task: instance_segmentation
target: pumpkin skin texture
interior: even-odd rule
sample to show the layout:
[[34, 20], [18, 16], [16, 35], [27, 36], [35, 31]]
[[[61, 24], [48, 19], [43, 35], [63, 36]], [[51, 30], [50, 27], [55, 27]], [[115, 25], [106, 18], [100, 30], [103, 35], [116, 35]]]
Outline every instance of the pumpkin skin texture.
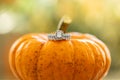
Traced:
[[18, 39], [13, 45], [10, 51], [9, 60], [10, 66], [13, 73], [21, 80], [99, 80], [103, 78], [107, 73], [110, 67], [111, 61], [110, 53], [108, 49], [103, 42], [96, 38], [96, 37], [89, 34], [71, 33], [71, 39], [69, 40], [64, 40], [56, 41], [48, 40], [47, 35], [48, 34], [28, 34]]

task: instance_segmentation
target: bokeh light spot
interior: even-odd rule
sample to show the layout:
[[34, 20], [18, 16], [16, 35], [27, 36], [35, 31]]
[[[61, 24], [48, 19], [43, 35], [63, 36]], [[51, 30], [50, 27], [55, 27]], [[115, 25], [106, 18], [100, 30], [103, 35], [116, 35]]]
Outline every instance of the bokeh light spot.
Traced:
[[0, 34], [4, 34], [9, 32], [13, 30], [15, 26], [15, 19], [13, 15], [11, 13], [7, 12], [3, 12], [1, 13], [0, 14]]

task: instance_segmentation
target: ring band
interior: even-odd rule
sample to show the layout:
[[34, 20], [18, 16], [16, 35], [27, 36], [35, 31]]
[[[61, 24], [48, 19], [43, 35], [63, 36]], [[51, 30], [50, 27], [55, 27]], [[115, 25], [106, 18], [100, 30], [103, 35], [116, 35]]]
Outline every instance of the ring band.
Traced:
[[62, 30], [56, 30], [58, 31], [54, 34], [48, 34], [48, 39], [51, 40], [69, 40], [70, 38], [70, 34], [64, 34]]

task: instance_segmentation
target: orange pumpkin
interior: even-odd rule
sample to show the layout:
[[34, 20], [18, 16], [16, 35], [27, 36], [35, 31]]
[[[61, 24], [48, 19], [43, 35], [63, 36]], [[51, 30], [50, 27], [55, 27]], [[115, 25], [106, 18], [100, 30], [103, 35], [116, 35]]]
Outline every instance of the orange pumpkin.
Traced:
[[[12, 71], [19, 79], [24, 80], [98, 80], [103, 78], [107, 73], [109, 69], [111, 62], [110, 54], [108, 49], [103, 42], [96, 38], [96, 37], [89, 34], [83, 34], [72, 32], [71, 35], [71, 39], [67, 40], [49, 40], [47, 36], [47, 34], [28, 34], [22, 37], [15, 42], [12, 47], [10, 51], [9, 60], [10, 66], [12, 70]], [[60, 28], [62, 30], [65, 32], [66, 27], [69, 22], [64, 19]]]

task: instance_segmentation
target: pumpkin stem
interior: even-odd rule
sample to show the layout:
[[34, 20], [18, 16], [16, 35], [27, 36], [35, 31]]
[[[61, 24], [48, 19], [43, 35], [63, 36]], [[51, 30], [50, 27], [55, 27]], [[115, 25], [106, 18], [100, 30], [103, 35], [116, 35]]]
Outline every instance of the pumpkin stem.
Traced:
[[67, 29], [68, 25], [73, 21], [69, 18], [70, 17], [64, 16], [63, 17], [60, 21], [58, 25], [58, 30], [61, 30], [65, 33]]
[[72, 20], [68, 17], [65, 16], [60, 20], [57, 31], [56, 30], [55, 34], [48, 34], [48, 39], [51, 40], [69, 40], [70, 38], [70, 34], [65, 34], [66, 31], [69, 24], [70, 24]]

